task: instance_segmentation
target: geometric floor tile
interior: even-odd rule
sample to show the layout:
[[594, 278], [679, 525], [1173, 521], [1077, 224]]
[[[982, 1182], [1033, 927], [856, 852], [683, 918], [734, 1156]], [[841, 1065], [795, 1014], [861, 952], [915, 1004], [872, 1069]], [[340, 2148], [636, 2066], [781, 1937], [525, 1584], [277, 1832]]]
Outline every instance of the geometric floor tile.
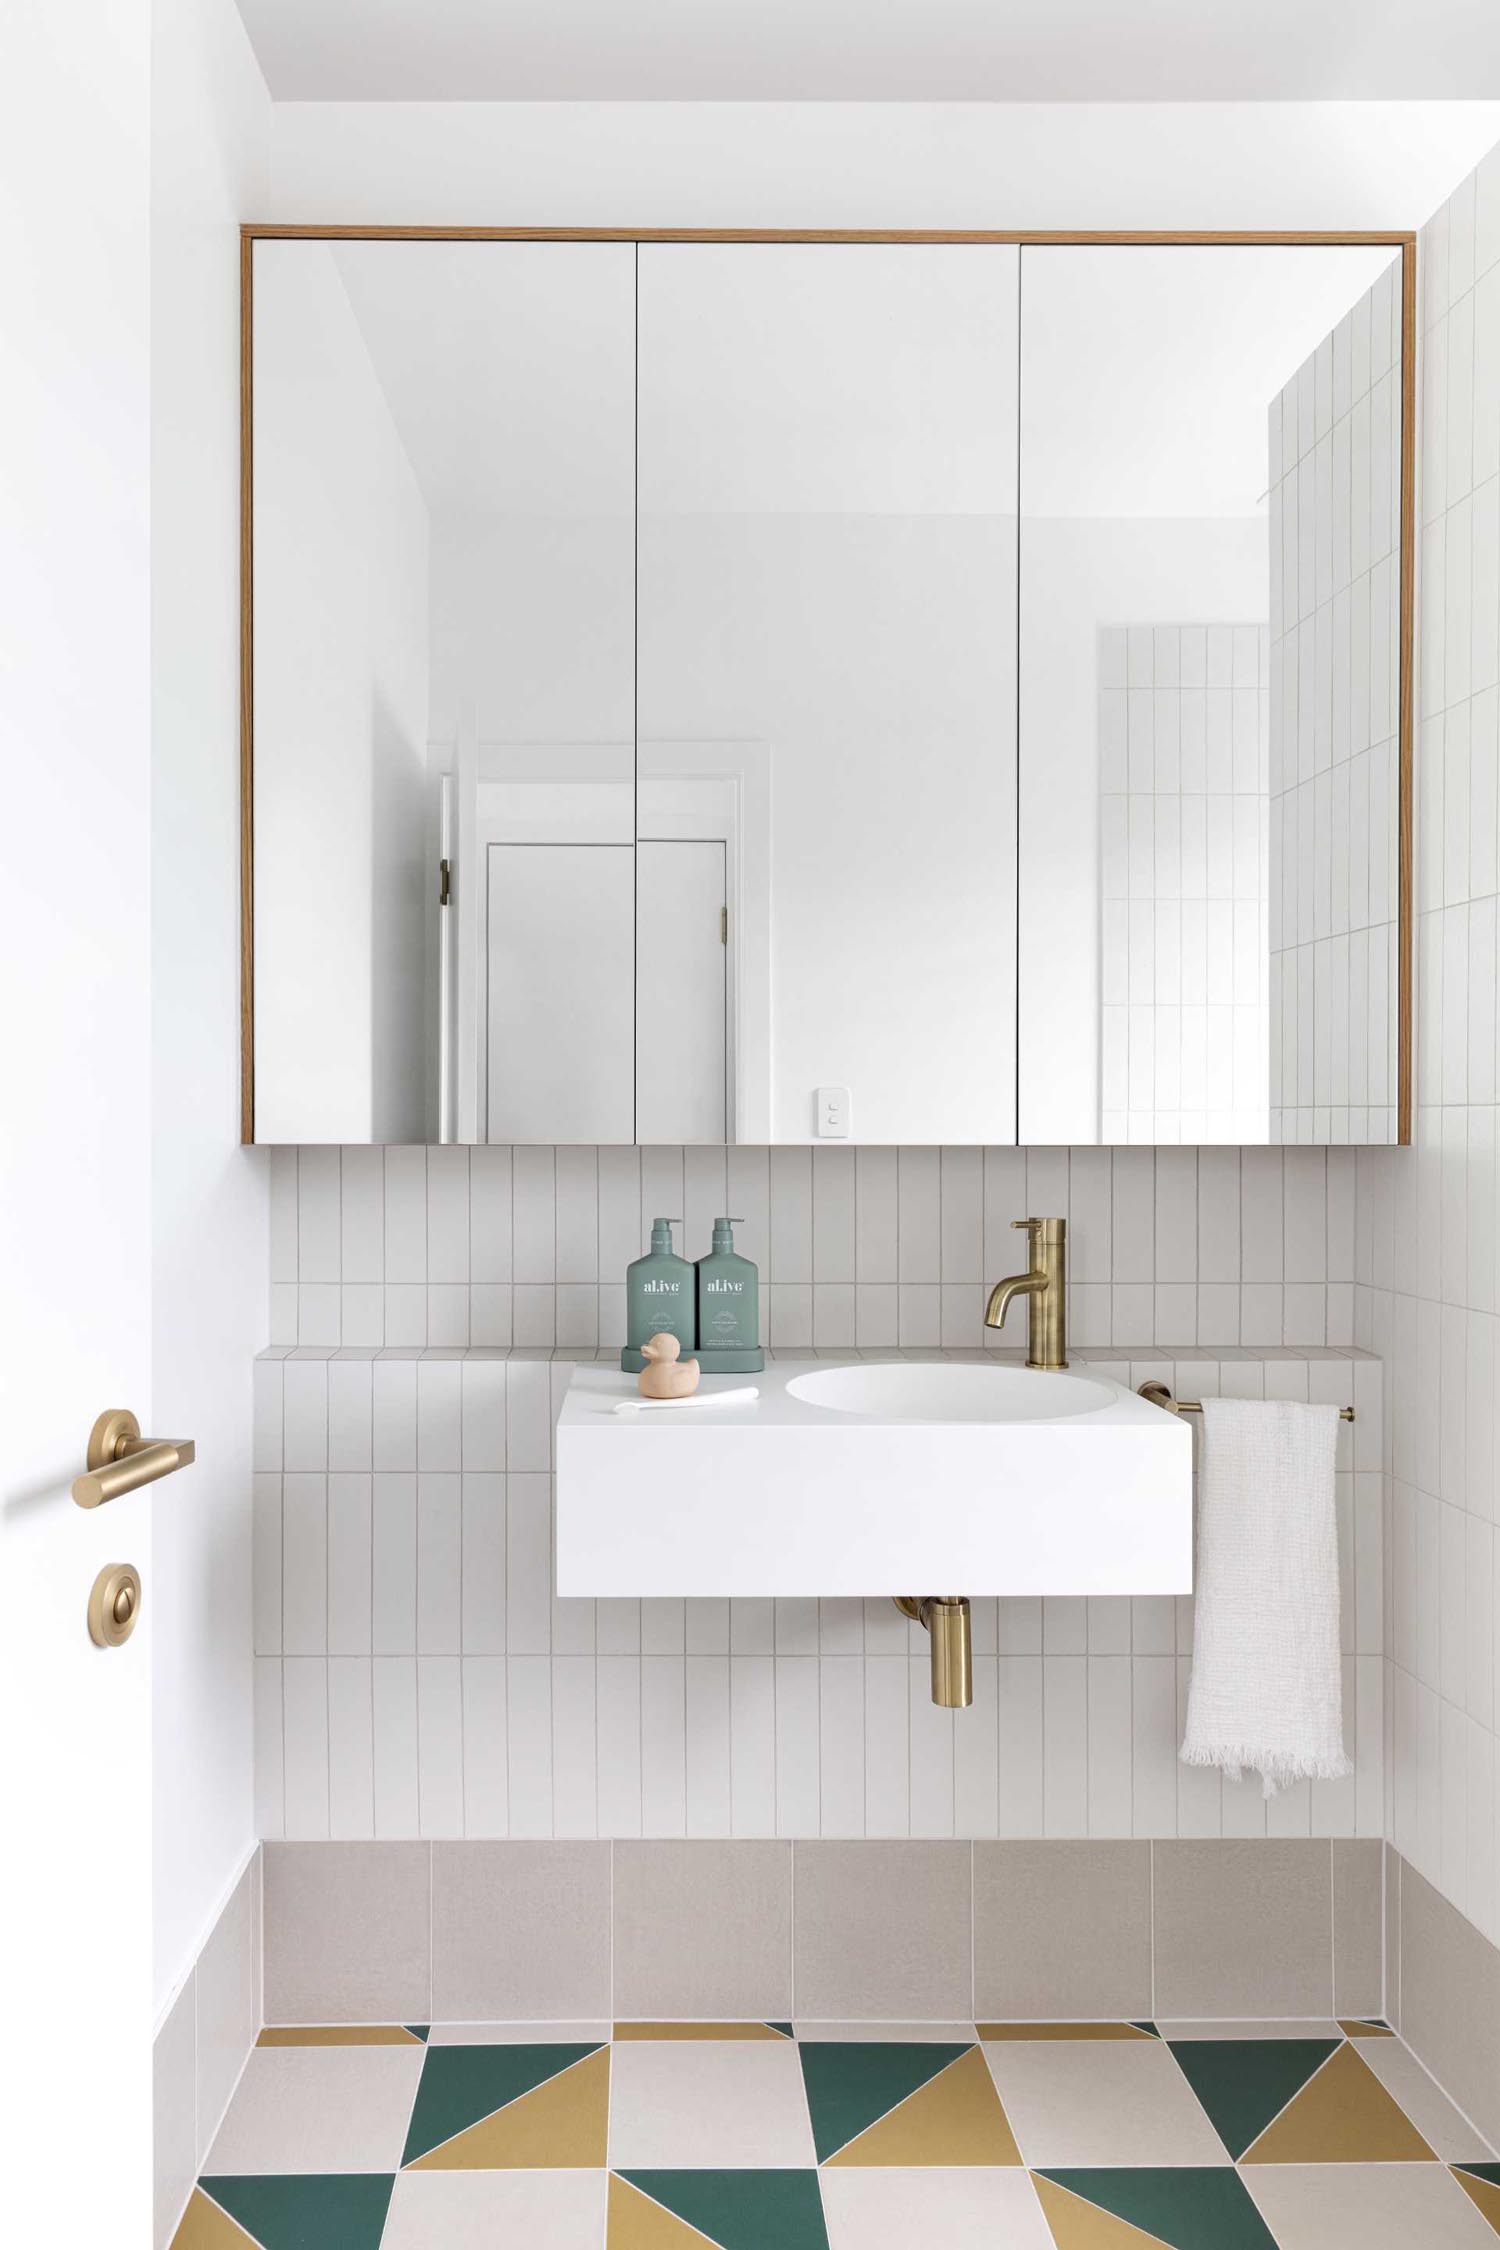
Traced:
[[1331, 2019], [1254, 2019], [1248, 2020], [1200, 2019], [1196, 2020], [1161, 2020], [1156, 2027], [1160, 2035], [1173, 2045], [1194, 2040], [1224, 2041], [1295, 2040], [1318, 2039], [1336, 2043], [1342, 2035], [1339, 2025]]
[[1454, 2177], [1495, 2233], [1500, 2237], [1500, 2164], [1485, 2162], [1454, 2166]]
[[609, 2099], [610, 2050], [606, 2048], [496, 2046], [429, 2049], [403, 2156], [403, 2169], [456, 2170], [599, 2168], [605, 2162]]
[[1335, 2050], [1338, 2040], [1232, 2041], [1195, 2040], [1173, 2045], [1173, 2054], [1234, 2160], [1238, 2160]]
[[272, 2176], [213, 2177], [204, 2182], [208, 2193], [242, 2226], [261, 2250], [378, 2250], [394, 2185], [391, 2174], [362, 2175], [358, 2174]]
[[497, 2245], [528, 2245], [539, 2250], [602, 2250], [607, 2175], [602, 2170], [441, 2172], [413, 2170], [397, 2176], [380, 2250], [494, 2250]]
[[1245, 2174], [1245, 2182], [1267, 2221], [1280, 2250], [1495, 2250], [1495, 2236], [1448, 2169], [1436, 2164], [1376, 2165], [1263, 2166]]
[[426, 2027], [409, 2027], [397, 2025], [347, 2025], [343, 2026], [268, 2026], [260, 2032], [256, 2044], [261, 2047], [378, 2046], [421, 2046], [425, 2041]]
[[1394, 2038], [1395, 2034], [1383, 2019], [1339, 2019], [1339, 2029], [1348, 2037], [1356, 2039], [1375, 2038]]
[[958, 2043], [804, 2042], [800, 2056], [818, 2161], [825, 2161], [971, 2049]]
[[1238, 2153], [1246, 2164], [1383, 2164], [1432, 2161], [1434, 2153], [1354, 2046], [1340, 2046], [1248, 2149]]
[[750, 2021], [707, 2022], [659, 2021], [627, 2021], [614, 2024], [613, 2034], [615, 2041], [754, 2041], [789, 2040], [792, 2036], [790, 2024]]
[[1030, 2042], [1056, 2040], [1133, 2041], [1158, 2036], [1155, 2027], [1149, 2024], [1117, 2021], [1083, 2022], [1058, 2021], [1046, 2022], [980, 2022], [976, 2029], [982, 2041], [1021, 2041]]
[[[828, 2250], [818, 2175], [810, 2168], [739, 2171], [632, 2169], [621, 2175], [627, 2184], [723, 2250]], [[675, 2237], [622, 2234], [617, 2240], [612, 2212], [609, 2250], [654, 2250], [658, 2239], [664, 2248]]]
[[171, 2250], [245, 2250], [252, 2240], [237, 2223], [207, 2197], [200, 2188], [195, 2188], [172, 2240]]
[[607, 2227], [607, 2250], [703, 2250], [706, 2238], [616, 2173], [608, 2174]]
[[1055, 2250], [1030, 2177], [1023, 2169], [891, 2169], [855, 2171], [824, 2167], [820, 2178], [831, 2250], [906, 2250], [929, 2241], [946, 2250]]
[[253, 2049], [204, 2166], [205, 2174], [392, 2173], [398, 2168], [407, 2121], [427, 2050], [414, 2045], [397, 2047], [298, 2047]]
[[609, 2120], [608, 2165], [614, 2171], [710, 2169], [724, 2173], [812, 2168], [815, 2158], [796, 2045], [779, 2039], [766, 2042], [626, 2042], [614, 2048]]
[[1451, 2163], [1486, 2162], [1493, 2154], [1487, 2143], [1446, 2097], [1409, 2048], [1396, 2038], [1357, 2041], [1356, 2051], [1381, 2081], [1439, 2159]]
[[1227, 2151], [1166, 2045], [1158, 2040], [1135, 2042], [988, 2043], [983, 2050], [1023, 2160], [1032, 2168], [1221, 2167], [1229, 2163]]
[[980, 2048], [970, 2048], [825, 2161], [836, 2167], [1020, 2166], [1020, 2156]]
[[1274, 2241], [1235, 2170], [1227, 2166], [1211, 2168], [1050, 2169], [1033, 2177], [1058, 2250], [1135, 2250], [1142, 2244], [1169, 2245], [1171, 2250], [1275, 2250]]
[[977, 2033], [972, 2023], [930, 2021], [923, 2023], [838, 2021], [834, 2020], [798, 2019], [793, 2024], [794, 2037], [806, 2044], [883, 2044], [942, 2043], [961, 2046], [973, 2044]]
[[429, 2027], [428, 2042], [432, 2046], [475, 2045], [479, 2046], [560, 2044], [594, 2046], [609, 2042], [612, 2027], [606, 2021], [579, 2021], [565, 2022], [517, 2021], [497, 2023], [478, 2021], [443, 2024]]

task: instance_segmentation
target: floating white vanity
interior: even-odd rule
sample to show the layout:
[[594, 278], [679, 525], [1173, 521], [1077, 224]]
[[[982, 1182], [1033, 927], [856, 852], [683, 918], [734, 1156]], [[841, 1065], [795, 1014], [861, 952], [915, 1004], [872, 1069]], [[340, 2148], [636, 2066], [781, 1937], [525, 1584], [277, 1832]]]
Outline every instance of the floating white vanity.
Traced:
[[1189, 1592], [1192, 1580], [1192, 1436], [1182, 1421], [1095, 1372], [1040, 1373], [1007, 1363], [905, 1361], [844, 1363], [780, 1361], [756, 1378], [759, 1398], [745, 1404], [617, 1413], [637, 1393], [634, 1378], [598, 1364], [574, 1369], [557, 1429], [556, 1592], [568, 1596], [909, 1596], [942, 1587], [973, 1595], [1156, 1595]]

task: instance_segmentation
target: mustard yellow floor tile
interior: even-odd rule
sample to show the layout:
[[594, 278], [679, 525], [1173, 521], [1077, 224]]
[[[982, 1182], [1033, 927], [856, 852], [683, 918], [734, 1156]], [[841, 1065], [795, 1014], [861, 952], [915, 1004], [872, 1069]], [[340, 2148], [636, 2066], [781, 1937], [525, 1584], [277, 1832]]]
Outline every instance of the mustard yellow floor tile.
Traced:
[[606, 2159], [610, 2054], [603, 2047], [413, 2161], [408, 2170], [448, 2170], [602, 2167]]
[[755, 2021], [691, 2022], [663, 2021], [618, 2021], [613, 2028], [614, 2041], [787, 2041], [791, 2036], [790, 2028], [772, 2023]]
[[254, 2250], [253, 2239], [226, 2213], [200, 2190], [195, 2189], [172, 2241], [171, 2250]]
[[608, 2250], [703, 2250], [707, 2238], [615, 2174], [609, 2175], [607, 2235]]
[[1433, 2151], [1352, 2045], [1340, 2046], [1240, 2159], [1246, 2164], [1376, 2164], [1407, 2161], [1433, 2161]]
[[830, 2164], [849, 2167], [898, 2166], [1020, 2165], [1021, 2157], [980, 2048], [966, 2051], [827, 2160]]
[[977, 2027], [979, 2039], [986, 2041], [1136, 2041], [1155, 2038], [1154, 2030], [1142, 2024], [1113, 2021], [1085, 2022], [1055, 2022], [1014, 2022], [980, 2023]]
[[344, 2026], [268, 2026], [261, 2031], [256, 2043], [262, 2048], [283, 2047], [413, 2046], [420, 2047], [425, 2043], [412, 2030], [400, 2025], [348, 2025]]
[[1147, 2234], [1126, 2221], [1086, 2201], [1039, 2174], [1033, 2173], [1032, 2181], [1058, 2250], [1146, 2250], [1161, 2250], [1160, 2239]]
[[1338, 2019], [1338, 2028], [1347, 2037], [1354, 2039], [1389, 2039], [1395, 2036], [1390, 2027], [1382, 2021], [1374, 2019]]
[[1485, 2164], [1476, 2168], [1453, 2167], [1453, 2175], [1477, 2209], [1496, 2234], [1500, 2236], [1500, 2166]]

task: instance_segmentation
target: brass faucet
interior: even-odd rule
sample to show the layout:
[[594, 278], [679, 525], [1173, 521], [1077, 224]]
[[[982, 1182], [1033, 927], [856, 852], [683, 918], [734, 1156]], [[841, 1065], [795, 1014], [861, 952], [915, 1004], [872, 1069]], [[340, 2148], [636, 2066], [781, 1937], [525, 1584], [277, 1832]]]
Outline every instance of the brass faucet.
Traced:
[[985, 1315], [986, 1326], [1001, 1328], [1012, 1299], [1024, 1295], [1030, 1299], [1027, 1365], [1035, 1369], [1056, 1370], [1067, 1367], [1066, 1308], [1066, 1220], [1059, 1218], [1029, 1218], [1012, 1222], [1015, 1227], [1030, 1231], [1030, 1271], [998, 1282], [990, 1293]]

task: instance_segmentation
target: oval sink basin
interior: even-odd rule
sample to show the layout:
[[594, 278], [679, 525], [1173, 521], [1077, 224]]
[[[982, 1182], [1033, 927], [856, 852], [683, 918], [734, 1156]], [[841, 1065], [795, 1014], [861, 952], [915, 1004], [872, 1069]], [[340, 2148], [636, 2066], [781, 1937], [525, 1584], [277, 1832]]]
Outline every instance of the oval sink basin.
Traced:
[[787, 1392], [806, 1404], [842, 1413], [892, 1421], [973, 1424], [1044, 1422], [1093, 1412], [1109, 1404], [1118, 1394], [1111, 1384], [1072, 1373], [937, 1362], [844, 1364], [800, 1374], [787, 1382]]

